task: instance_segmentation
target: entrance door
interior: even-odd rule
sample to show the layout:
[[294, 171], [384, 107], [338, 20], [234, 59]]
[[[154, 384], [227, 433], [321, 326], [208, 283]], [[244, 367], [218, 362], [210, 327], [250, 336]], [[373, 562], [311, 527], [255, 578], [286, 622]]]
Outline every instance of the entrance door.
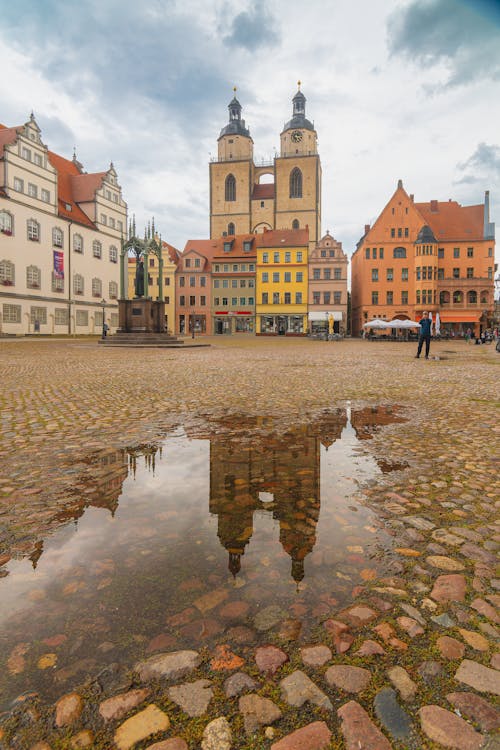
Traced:
[[218, 318], [215, 322], [215, 333], [218, 334], [223, 334], [223, 321], [219, 319]]
[[287, 326], [287, 318], [283, 316], [279, 316], [277, 320], [278, 324], [277, 327], [278, 331], [278, 335], [284, 335], [286, 334]]

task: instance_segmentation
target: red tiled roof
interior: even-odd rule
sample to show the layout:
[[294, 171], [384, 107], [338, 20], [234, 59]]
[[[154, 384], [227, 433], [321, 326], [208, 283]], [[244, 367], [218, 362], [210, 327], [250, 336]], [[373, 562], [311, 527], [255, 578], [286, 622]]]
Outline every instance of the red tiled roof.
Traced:
[[261, 184], [255, 184], [253, 188], [252, 197], [253, 200], [258, 199], [273, 199], [275, 196], [275, 183], [263, 183]]
[[[234, 258], [235, 256], [254, 257], [256, 256], [256, 234], [242, 234], [226, 237], [221, 237], [216, 240], [217, 244], [217, 250], [214, 254], [213, 258]], [[243, 244], [248, 241], [252, 241], [251, 248], [249, 251], [243, 251]], [[229, 241], [231, 242], [231, 248], [229, 252], [224, 252], [224, 243]]]
[[424, 203], [415, 203], [417, 208], [433, 231], [437, 240], [462, 240], [483, 239], [484, 231], [484, 205], [462, 206], [455, 201], [431, 201]]
[[191, 250], [202, 256], [210, 260], [213, 256], [217, 249], [217, 244], [218, 240], [212, 239], [207, 240], [187, 240], [184, 250], [181, 255], [186, 256]]
[[309, 239], [309, 232], [308, 228], [293, 230], [288, 229], [276, 230], [270, 230], [261, 234], [255, 235], [258, 247], [267, 247], [298, 246], [308, 245]]
[[[58, 191], [59, 215], [96, 230], [95, 224], [77, 204], [73, 193], [73, 177], [80, 175], [79, 170], [75, 163], [64, 158], [48, 150], [49, 161], [57, 171], [58, 175]], [[72, 206], [70, 210], [66, 209], [66, 205]]]
[[14, 143], [18, 135], [22, 130], [24, 126], [19, 126], [8, 128], [0, 123], [0, 158], [3, 157], [4, 150], [4, 146]]

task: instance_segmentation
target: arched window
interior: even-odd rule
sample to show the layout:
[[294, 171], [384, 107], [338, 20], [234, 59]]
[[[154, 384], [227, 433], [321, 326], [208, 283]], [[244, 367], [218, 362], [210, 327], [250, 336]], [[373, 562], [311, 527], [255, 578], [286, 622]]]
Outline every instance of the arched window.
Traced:
[[302, 174], [299, 168], [295, 167], [292, 171], [290, 175], [290, 198], [302, 198]]
[[226, 178], [225, 185], [225, 201], [236, 201], [236, 181], [233, 175], [229, 174]]
[[231, 236], [235, 235], [235, 227], [234, 223], [231, 222], [228, 224], [227, 233], [230, 237]]
[[30, 288], [39, 289], [41, 285], [41, 269], [33, 265], [29, 265], [26, 270], [26, 279], [27, 287]]
[[116, 246], [112, 245], [109, 248], [109, 258], [110, 262], [115, 263], [119, 262], [118, 261], [118, 250]]
[[75, 294], [79, 295], [83, 295], [84, 293], [84, 279], [82, 275], [80, 274], [75, 274], [74, 276], [73, 289]]
[[74, 252], [83, 253], [83, 237], [79, 234], [75, 234], [73, 237], [73, 248]]
[[9, 236], [13, 234], [13, 218], [11, 213], [7, 211], [0, 211], [0, 231], [1, 233]]
[[94, 239], [93, 244], [93, 256], [97, 258], [101, 258], [102, 256], [102, 245], [100, 241]]
[[453, 303], [456, 304], [461, 304], [462, 302], [463, 297], [462, 292], [458, 290], [453, 292]]
[[61, 229], [57, 227], [54, 227], [52, 231], [52, 242], [54, 247], [57, 247], [62, 248], [63, 246], [63, 233]]
[[296, 230], [299, 229], [299, 221], [298, 219], [294, 219], [292, 223], [292, 229]]
[[118, 296], [118, 286], [117, 282], [113, 281], [109, 281], [109, 297], [112, 299], [116, 299]]
[[467, 300], [469, 304], [477, 304], [477, 292], [475, 291], [469, 291], [467, 295]]
[[32, 218], [27, 221], [27, 235], [29, 240], [36, 241], [40, 241], [40, 226], [38, 222]]
[[489, 296], [489, 294], [487, 290], [483, 290], [480, 294], [480, 298], [481, 304], [488, 304]]
[[95, 297], [102, 297], [102, 281], [98, 278], [94, 277], [92, 280], [92, 296]]
[[441, 291], [440, 293], [439, 300], [439, 304], [441, 305], [445, 305], [450, 303], [450, 293], [447, 291]]
[[7, 286], [11, 286], [15, 284], [15, 266], [11, 261], [7, 260], [2, 260], [0, 263], [0, 284]]
[[395, 247], [393, 251], [393, 257], [396, 258], [406, 258], [406, 248], [402, 247]]

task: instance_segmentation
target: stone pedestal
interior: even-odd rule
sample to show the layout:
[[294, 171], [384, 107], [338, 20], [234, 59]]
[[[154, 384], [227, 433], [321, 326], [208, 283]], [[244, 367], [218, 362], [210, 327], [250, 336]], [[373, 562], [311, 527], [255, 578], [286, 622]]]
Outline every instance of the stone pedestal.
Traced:
[[119, 326], [118, 333], [163, 333], [166, 331], [165, 320], [165, 303], [162, 301], [155, 301], [145, 298], [136, 298], [132, 299], [125, 299], [119, 300]]

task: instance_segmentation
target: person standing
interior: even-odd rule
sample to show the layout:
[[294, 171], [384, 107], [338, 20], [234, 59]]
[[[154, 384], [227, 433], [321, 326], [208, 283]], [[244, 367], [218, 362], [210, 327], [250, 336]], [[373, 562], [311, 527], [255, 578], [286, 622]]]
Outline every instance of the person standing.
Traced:
[[425, 359], [429, 358], [430, 343], [431, 337], [431, 332], [432, 322], [429, 317], [429, 313], [424, 310], [422, 319], [420, 321], [420, 331], [418, 343], [418, 349], [415, 358], [419, 358], [421, 353], [424, 342], [425, 340]]

